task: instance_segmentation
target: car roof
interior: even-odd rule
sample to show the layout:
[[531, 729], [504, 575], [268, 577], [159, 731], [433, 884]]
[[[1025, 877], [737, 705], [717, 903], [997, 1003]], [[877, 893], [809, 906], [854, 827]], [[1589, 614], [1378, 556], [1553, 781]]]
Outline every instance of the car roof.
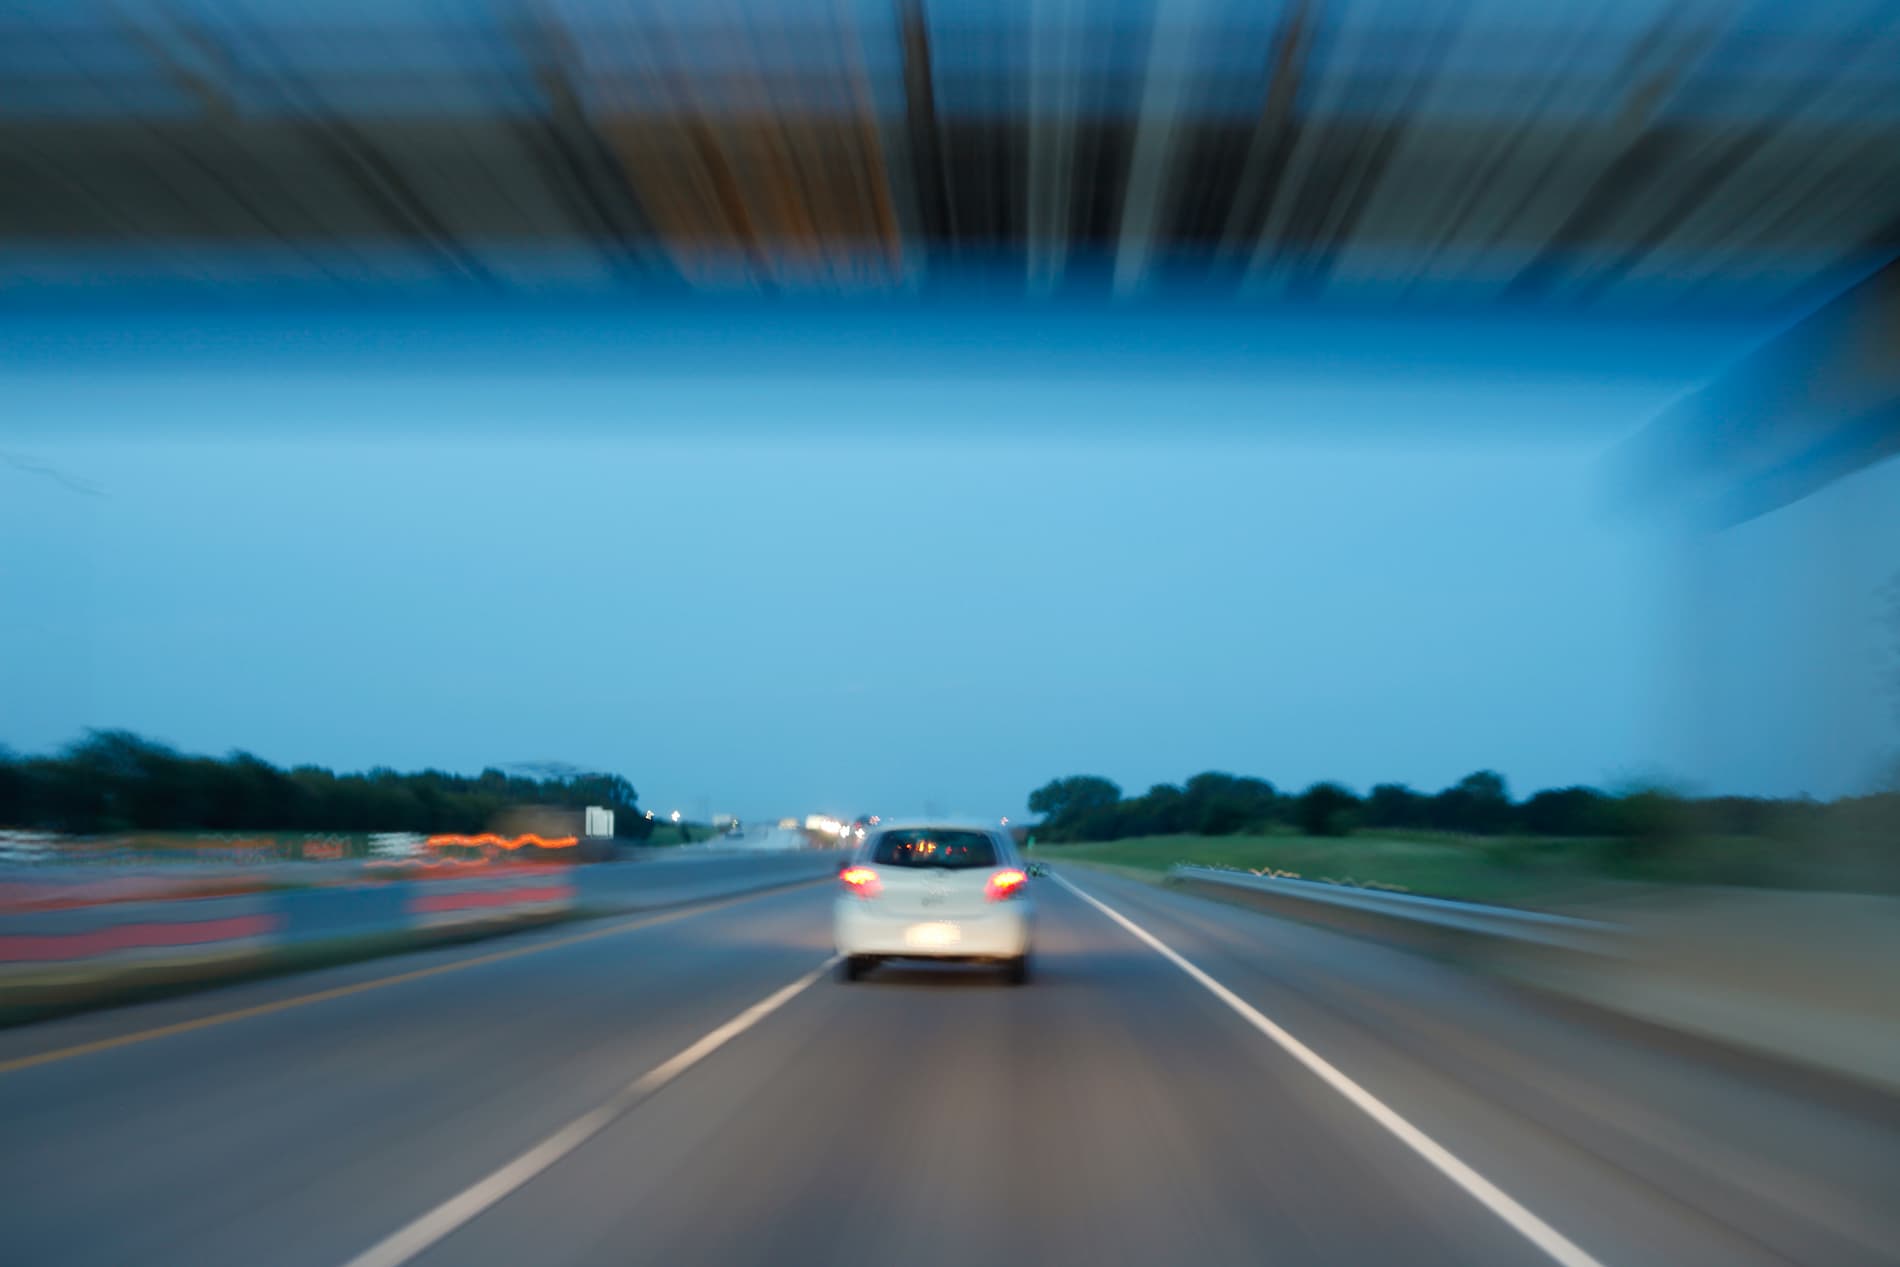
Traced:
[[992, 834], [1003, 834], [1002, 829], [994, 824], [972, 820], [946, 819], [912, 819], [906, 820], [879, 822], [872, 830], [877, 833], [899, 830], [943, 830], [976, 831]]

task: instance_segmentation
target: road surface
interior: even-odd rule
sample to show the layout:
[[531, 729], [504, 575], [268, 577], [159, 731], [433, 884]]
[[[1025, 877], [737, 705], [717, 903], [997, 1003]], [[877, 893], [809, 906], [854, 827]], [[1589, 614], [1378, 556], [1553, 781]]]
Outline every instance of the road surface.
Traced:
[[1015, 990], [984, 970], [887, 967], [851, 986], [827, 972], [829, 884], [777, 891], [255, 983], [0, 1033], [0, 1256], [6, 1263], [320, 1267], [564, 1264], [1342, 1264], [1735, 1267], [1796, 1262], [1840, 1266], [1900, 1262], [1900, 1116], [1889, 1102], [1560, 1009], [1404, 953], [1077, 868], [1033, 884], [1041, 922], [1038, 980]]

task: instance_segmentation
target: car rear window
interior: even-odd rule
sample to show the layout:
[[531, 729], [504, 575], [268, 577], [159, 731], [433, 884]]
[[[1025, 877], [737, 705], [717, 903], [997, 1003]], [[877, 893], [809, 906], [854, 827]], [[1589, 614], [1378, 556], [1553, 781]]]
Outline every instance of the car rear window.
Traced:
[[871, 851], [871, 861], [879, 866], [960, 869], [995, 866], [997, 861], [994, 843], [986, 833], [971, 831], [916, 829], [885, 832], [875, 842]]

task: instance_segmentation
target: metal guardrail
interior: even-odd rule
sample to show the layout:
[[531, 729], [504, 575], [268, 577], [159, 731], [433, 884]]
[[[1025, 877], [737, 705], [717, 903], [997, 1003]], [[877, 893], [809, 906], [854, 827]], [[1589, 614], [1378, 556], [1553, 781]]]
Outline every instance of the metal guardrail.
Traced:
[[[1714, 891], [1679, 894], [1674, 903], [1632, 914], [1627, 924], [1207, 867], [1180, 865], [1170, 869], [1170, 885], [1373, 941], [1446, 958], [1469, 968], [1647, 1024], [1900, 1094], [1900, 1073], [1891, 1054], [1900, 1050], [1900, 1007], [1896, 1007], [1891, 953], [1894, 900], [1860, 895]], [[1757, 972], [1755, 965], [1773, 962], [1774, 972]]]
[[1448, 946], [1495, 942], [1596, 955], [1620, 955], [1624, 929], [1615, 923], [1382, 890], [1263, 875], [1181, 863], [1169, 871], [1170, 883], [1266, 909], [1296, 919], [1384, 939]]

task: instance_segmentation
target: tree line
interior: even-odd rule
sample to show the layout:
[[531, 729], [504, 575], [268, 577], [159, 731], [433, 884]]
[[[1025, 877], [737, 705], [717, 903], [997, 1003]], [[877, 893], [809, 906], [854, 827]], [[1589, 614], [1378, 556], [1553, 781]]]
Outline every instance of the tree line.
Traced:
[[283, 769], [246, 752], [219, 758], [186, 754], [126, 731], [94, 731], [52, 756], [20, 757], [0, 749], [0, 826], [89, 835], [135, 830], [475, 833], [485, 830], [500, 812], [526, 805], [571, 809], [598, 806], [614, 810], [617, 836], [642, 839], [653, 827], [639, 810], [634, 786], [620, 775], [559, 771], [534, 776], [491, 768], [474, 777], [433, 770], [405, 774], [381, 767], [358, 773], [340, 773], [312, 764]]
[[1501, 774], [1480, 770], [1437, 792], [1428, 794], [1397, 783], [1376, 784], [1364, 797], [1335, 782], [1318, 782], [1297, 793], [1282, 792], [1267, 780], [1215, 772], [1199, 774], [1180, 785], [1160, 783], [1141, 796], [1125, 797], [1115, 782], [1099, 776], [1079, 775], [1052, 780], [1029, 795], [1029, 809], [1044, 818], [1035, 831], [1039, 842], [1105, 841], [1151, 835], [1221, 835], [1291, 828], [1315, 836], [1341, 836], [1356, 830], [1421, 830], [1484, 836], [1511, 834], [1643, 841], [1683, 835], [1750, 836], [1810, 839], [1823, 833], [1883, 831], [1900, 819], [1900, 792], [1845, 799], [1829, 803], [1804, 798], [1684, 797], [1650, 786], [1614, 794], [1586, 786], [1542, 790], [1521, 801], [1513, 800]]

